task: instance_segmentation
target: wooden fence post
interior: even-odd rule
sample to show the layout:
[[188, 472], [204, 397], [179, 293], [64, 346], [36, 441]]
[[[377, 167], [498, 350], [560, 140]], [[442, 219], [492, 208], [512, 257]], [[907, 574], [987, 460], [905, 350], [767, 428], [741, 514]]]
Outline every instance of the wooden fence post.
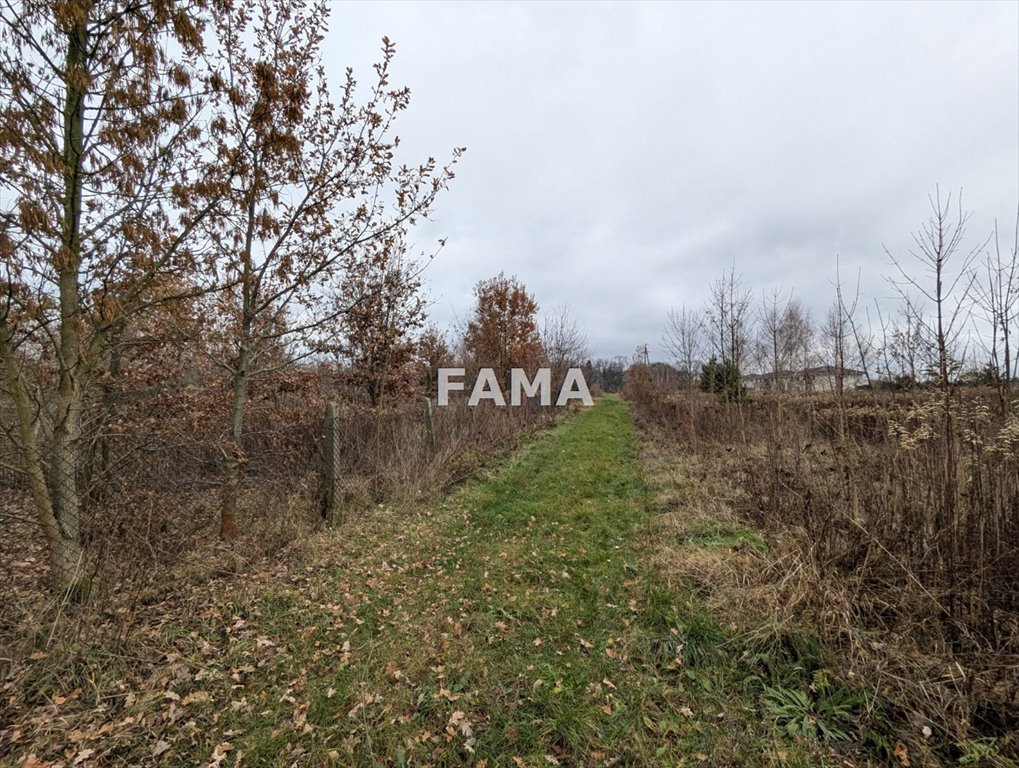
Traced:
[[340, 507], [340, 498], [339, 485], [341, 452], [338, 411], [335, 401], [326, 404], [322, 454], [323, 458], [321, 477], [321, 516], [328, 522], [342, 522], [342, 511]]
[[425, 420], [428, 444], [429, 450], [434, 454], [436, 445], [433, 410], [431, 400], [432, 399], [425, 397]]

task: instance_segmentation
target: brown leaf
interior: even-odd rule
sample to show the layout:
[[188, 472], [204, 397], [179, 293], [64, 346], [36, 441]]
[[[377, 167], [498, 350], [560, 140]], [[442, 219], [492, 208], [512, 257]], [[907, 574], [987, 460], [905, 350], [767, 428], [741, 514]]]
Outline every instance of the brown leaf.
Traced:
[[160, 740], [153, 746], [152, 755], [153, 757], [157, 757], [171, 749], [171, 745], [164, 740]]
[[182, 707], [194, 702], [206, 702], [211, 700], [211, 695], [205, 691], [195, 691], [185, 696], [181, 703], [182, 703]]
[[215, 768], [220, 765], [225, 761], [228, 752], [233, 749], [233, 744], [230, 742], [225, 742], [218, 745], [214, 748], [208, 768]]
[[911, 765], [908, 748], [900, 742], [896, 744], [893, 754], [903, 768], [907, 768]]

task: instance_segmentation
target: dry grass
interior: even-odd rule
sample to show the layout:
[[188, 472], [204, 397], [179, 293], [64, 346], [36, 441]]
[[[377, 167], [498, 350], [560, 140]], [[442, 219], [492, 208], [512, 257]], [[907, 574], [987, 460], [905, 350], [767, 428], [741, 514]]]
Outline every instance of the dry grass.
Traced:
[[[1019, 583], [1019, 469], [1015, 449], [1015, 416], [999, 411], [990, 393], [966, 392], [951, 403], [952, 440], [946, 443], [943, 403], [927, 392], [899, 399], [762, 397], [747, 405], [725, 408], [707, 395], [666, 393], [648, 389], [631, 394], [647, 430], [664, 446], [659, 463], [671, 462], [687, 497], [681, 512], [660, 518], [672, 541], [708, 524], [729, 530], [729, 542], [716, 550], [670, 550], [659, 554], [661, 567], [711, 586], [707, 604], [734, 623], [751, 626], [770, 616], [773, 624], [807, 627], [823, 641], [844, 680], [862, 682], [883, 701], [917, 765], [967, 759], [989, 765], [1019, 751]], [[732, 532], [743, 525], [765, 533], [768, 556], [733, 544]], [[953, 451], [953, 475], [946, 481], [946, 451]], [[950, 529], [945, 530], [946, 508], [952, 512]]]
[[[83, 474], [93, 485], [82, 522], [93, 591], [89, 603], [70, 612], [50, 593], [47, 550], [27, 493], [14, 472], [0, 490], [0, 680], [8, 679], [12, 669], [25, 669], [28, 655], [65, 645], [74, 658], [91, 646], [129, 648], [132, 637], [147, 630], [147, 607], [165, 604], [168, 611], [180, 591], [261, 569], [305, 547], [322, 527], [319, 480], [324, 399], [312, 389], [259, 400], [249, 413], [245, 446], [246, 471], [239, 497], [240, 538], [226, 546], [217, 538], [222, 461], [215, 418], [182, 417], [181, 409], [168, 407], [161, 418], [145, 418], [156, 404], [147, 401], [124, 406], [121, 415], [130, 428], [115, 428], [93, 436], [107, 451], [102, 472], [87, 466]], [[462, 405], [435, 410], [435, 448], [427, 440], [423, 402], [414, 400], [376, 411], [341, 403], [343, 522], [376, 514], [381, 504], [424, 501], [475, 473], [483, 465], [506, 452], [549, 418], [533, 409], [471, 409]], [[99, 464], [98, 449], [89, 458]]]
[[0, 759], [33, 755], [46, 763], [78, 761], [78, 765], [330, 765], [505, 766], [588, 765], [840, 766], [821, 745], [788, 744], [746, 699], [746, 669], [719, 648], [727, 636], [686, 589], [664, 589], [645, 561], [650, 510], [629, 413], [614, 397], [533, 441], [509, 461], [435, 504], [384, 508], [287, 549], [280, 561], [197, 586], [183, 585], [138, 608], [134, 621], [141, 629], [126, 643], [92, 634], [84, 644], [53, 644], [18, 676], [2, 683]]

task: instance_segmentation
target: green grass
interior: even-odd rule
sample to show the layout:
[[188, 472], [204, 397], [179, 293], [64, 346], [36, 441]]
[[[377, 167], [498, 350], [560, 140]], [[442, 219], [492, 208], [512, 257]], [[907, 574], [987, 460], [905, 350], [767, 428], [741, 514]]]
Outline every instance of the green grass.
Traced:
[[767, 545], [759, 531], [747, 527], [730, 525], [723, 523], [710, 523], [708, 524], [691, 526], [686, 533], [686, 544], [694, 546], [719, 547], [725, 549], [747, 548], [761, 554], [767, 553]]
[[[139, 702], [136, 714], [149, 730], [146, 739], [107, 744], [104, 756], [129, 764], [200, 765], [225, 752], [224, 765], [285, 766], [527, 766], [824, 765], [811, 746], [782, 734], [797, 713], [772, 715], [763, 698], [766, 685], [799, 685], [800, 678], [786, 675], [796, 659], [767, 670], [774, 648], [752, 653], [704, 607], [693, 588], [668, 589], [650, 564], [657, 546], [650, 520], [657, 512], [639, 455], [634, 427], [626, 404], [609, 395], [528, 443], [504, 462], [432, 507], [406, 512], [387, 510], [333, 532], [323, 555], [194, 618], [187, 636], [175, 635], [161, 698]], [[750, 529], [705, 525], [686, 532], [676, 546], [763, 551], [764, 541]], [[157, 739], [166, 743], [156, 760], [150, 755]]]
[[[679, 643], [691, 658], [720, 643], [725, 633], [701, 613], [686, 615], [682, 597], [650, 588], [641, 550], [651, 510], [629, 411], [617, 398], [606, 398], [516, 452], [503, 466], [461, 489], [429, 517], [408, 519], [400, 541], [379, 541], [325, 577], [346, 600], [343, 623], [316, 643], [295, 642], [294, 604], [276, 593], [263, 598], [257, 627], [276, 643], [287, 643], [289, 653], [247, 690], [248, 698], [265, 698], [266, 713], [256, 718], [243, 709], [223, 725], [239, 731], [233, 746], [266, 765], [289, 765], [285, 744], [301, 745], [309, 762], [328, 762], [332, 750], [338, 763], [358, 765], [472, 765], [487, 758], [489, 766], [600, 764], [614, 759], [630, 765], [673, 764], [697, 742], [697, 719], [680, 715], [701, 705], [675, 667]], [[287, 726], [278, 690], [300, 688], [311, 731], [302, 734]], [[327, 642], [336, 647], [349, 642], [349, 663], [338, 669], [324, 649]]]

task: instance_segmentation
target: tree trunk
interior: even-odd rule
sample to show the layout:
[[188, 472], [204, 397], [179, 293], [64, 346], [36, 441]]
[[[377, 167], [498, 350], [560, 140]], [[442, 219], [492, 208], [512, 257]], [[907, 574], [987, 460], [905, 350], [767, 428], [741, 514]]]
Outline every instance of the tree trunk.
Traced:
[[238, 533], [237, 516], [238, 499], [244, 463], [242, 444], [243, 436], [243, 426], [248, 384], [250, 359], [247, 341], [242, 341], [238, 368], [234, 375], [231, 414], [230, 444], [226, 451], [226, 470], [221, 502], [220, 537], [224, 542], [236, 539]]
[[[47, 469], [41, 453], [36, 432], [38, 415], [34, 409], [18, 365], [12, 328], [5, 323], [0, 329], [0, 356], [3, 362], [5, 383], [15, 405], [23, 458], [37, 516], [49, 546], [53, 584], [56, 591], [75, 601], [87, 598], [89, 584], [83, 573], [85, 551], [80, 538], [81, 501], [77, 478], [82, 448], [80, 437], [83, 401], [83, 381], [96, 349], [83, 349], [82, 340], [79, 276], [81, 261], [81, 239], [85, 90], [88, 83], [85, 64], [88, 48], [87, 17], [76, 21], [68, 33], [64, 74], [65, 100], [62, 117], [63, 129], [62, 149], [63, 199], [60, 248], [52, 256], [58, 292], [59, 324], [57, 331], [56, 361], [59, 379], [54, 405], [55, 412], [50, 461]], [[99, 347], [98, 336], [92, 346]]]
[[[240, 485], [245, 461], [242, 446], [244, 418], [252, 360], [253, 332], [258, 290], [258, 281], [252, 267], [252, 249], [255, 237], [256, 211], [256, 196], [250, 189], [246, 206], [246, 225], [241, 278], [242, 302], [238, 344], [239, 355], [237, 367], [233, 373], [230, 438], [226, 453], [225, 476], [221, 502], [220, 539], [227, 542], [235, 540], [238, 533], [237, 510]], [[256, 152], [254, 159], [255, 177], [259, 175], [261, 166]]]
[[1012, 368], [1010, 342], [1010, 319], [1006, 310], [1002, 310], [1000, 320], [1002, 332], [1004, 360], [1004, 371], [1003, 376], [999, 377], [999, 395], [1003, 413], [1007, 414], [1011, 410], [1012, 382]]
[[[80, 433], [82, 402], [82, 376], [87, 367], [81, 343], [81, 323], [78, 275], [81, 258], [80, 226], [82, 215], [82, 197], [84, 140], [85, 60], [88, 45], [87, 19], [82, 19], [69, 31], [65, 75], [66, 94], [63, 118], [64, 204], [60, 252], [54, 255], [58, 279], [60, 320], [58, 357], [59, 379], [49, 478], [49, 494], [44, 497], [34, 488], [37, 512], [50, 544], [54, 585], [79, 599], [88, 588], [81, 576], [84, 554], [80, 536], [80, 500], [77, 479], [81, 448]], [[31, 432], [32, 414], [20, 412], [29, 405], [26, 392], [19, 386], [13, 389], [20, 394], [19, 419], [26, 456], [32, 473], [41, 472], [42, 465], [37, 446]], [[13, 350], [5, 356], [9, 365], [14, 364]], [[32, 476], [31, 481], [35, 487], [40, 478]], [[18, 378], [16, 369], [7, 374]]]
[[84, 553], [78, 536], [77, 517], [73, 518], [73, 527], [62, 525], [58, 521], [46, 476], [34, 429], [34, 412], [28, 394], [20, 377], [9, 336], [4, 330], [0, 335], [0, 357], [3, 361], [6, 387], [14, 402], [18, 421], [18, 429], [24, 463], [34, 506], [50, 552], [52, 582], [56, 592], [73, 594], [75, 598], [82, 597], [87, 590], [87, 582], [80, 576]]

